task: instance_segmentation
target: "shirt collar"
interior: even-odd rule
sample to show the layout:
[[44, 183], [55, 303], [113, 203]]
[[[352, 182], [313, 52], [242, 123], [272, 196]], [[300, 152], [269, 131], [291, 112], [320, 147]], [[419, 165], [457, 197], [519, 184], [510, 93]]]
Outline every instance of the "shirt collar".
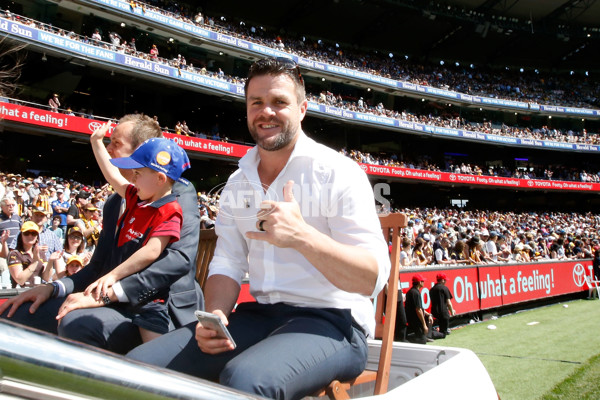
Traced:
[[[310, 153], [309, 152], [310, 143], [314, 141], [308, 137], [301, 129], [298, 134], [298, 138], [295, 144], [291, 154], [285, 166], [289, 165], [290, 161], [297, 157], [303, 156]], [[251, 149], [250, 149], [244, 157], [242, 157], [238, 163], [239, 167], [243, 170], [256, 170], [260, 161], [260, 157], [258, 151], [258, 146], [255, 146]]]

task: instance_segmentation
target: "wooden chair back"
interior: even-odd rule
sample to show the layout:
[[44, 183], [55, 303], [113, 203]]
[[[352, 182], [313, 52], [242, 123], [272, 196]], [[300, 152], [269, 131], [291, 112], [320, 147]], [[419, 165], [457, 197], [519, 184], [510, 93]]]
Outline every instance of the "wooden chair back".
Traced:
[[203, 290], [208, 274], [208, 268], [214, 254], [217, 238], [217, 236], [214, 229], [200, 229], [200, 233], [196, 263], [196, 279]]
[[350, 398], [346, 391], [355, 385], [375, 381], [374, 395], [386, 393], [389, 383], [397, 304], [398, 298], [398, 289], [400, 262], [399, 258], [401, 249], [401, 229], [407, 226], [408, 219], [405, 213], [395, 213], [380, 217], [382, 231], [387, 244], [391, 242], [390, 258], [392, 263], [387, 288], [387, 302], [386, 298], [386, 289], [382, 290], [377, 297], [376, 308], [376, 337], [382, 339], [377, 371], [366, 370], [358, 377], [351, 381], [344, 382], [334, 381], [316, 396], [328, 395], [332, 399], [341, 400]]

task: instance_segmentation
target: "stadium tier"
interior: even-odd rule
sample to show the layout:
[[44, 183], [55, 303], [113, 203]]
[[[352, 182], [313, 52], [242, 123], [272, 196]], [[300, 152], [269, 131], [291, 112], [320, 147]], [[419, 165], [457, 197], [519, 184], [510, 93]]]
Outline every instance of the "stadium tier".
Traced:
[[[464, 205], [491, 208], [589, 210], [598, 203], [598, 131], [600, 115], [593, 97], [598, 91], [593, 71], [576, 71], [587, 76], [579, 97], [587, 100], [576, 105], [568, 91], [548, 90], [548, 96], [524, 96], [545, 88], [533, 79], [505, 91], [507, 84], [487, 96], [458, 88], [465, 86], [437, 84], [442, 66], [434, 73], [430, 64], [423, 64], [422, 71], [433, 71], [418, 77], [403, 59], [387, 72], [365, 67], [385, 61], [389, 67], [391, 57], [371, 58], [361, 66], [354, 54], [365, 54], [363, 49], [341, 41], [336, 51], [334, 33], [320, 52], [297, 48], [291, 34], [278, 33], [277, 24], [258, 21], [243, 23], [243, 14], [221, 16], [207, 8], [201, 23], [196, 18], [200, 10], [191, 5], [97, 0], [49, 2], [17, 1], [3, 4], [0, 27], [11, 40], [29, 45], [21, 80], [22, 90], [2, 103], [4, 126], [3, 145], [12, 150], [3, 161], [5, 170], [27, 169], [45, 171], [53, 167], [69, 172], [69, 161], [78, 159], [76, 173], [99, 178], [96, 167], [87, 162], [91, 154], [84, 139], [100, 116], [112, 119], [129, 112], [142, 112], [155, 116], [165, 131], [180, 132], [183, 120], [190, 136], [174, 136], [193, 156], [192, 178], [200, 189], [208, 189], [224, 180], [252, 142], [246, 130], [243, 102], [243, 78], [250, 61], [265, 56], [286, 56], [300, 63], [309, 95], [309, 114], [304, 128], [310, 135], [338, 150], [369, 156], [357, 159], [376, 185], [388, 184], [394, 207]], [[56, 92], [63, 103], [56, 114], [47, 109], [48, 99]], [[572, 88], [581, 78], [565, 73], [554, 79]], [[464, 76], [447, 65], [442, 73]], [[480, 83], [485, 75], [482, 66], [475, 74]], [[478, 166], [466, 174], [460, 165]], [[36, 135], [23, 146], [24, 135]], [[403, 54], [400, 43], [393, 54]], [[46, 154], [47, 148], [55, 149], [51, 157]], [[305, 43], [315, 43], [312, 34]], [[97, 29], [101, 39], [92, 38]], [[150, 51], [155, 43], [158, 55]], [[406, 75], [395, 73], [404, 68]]]

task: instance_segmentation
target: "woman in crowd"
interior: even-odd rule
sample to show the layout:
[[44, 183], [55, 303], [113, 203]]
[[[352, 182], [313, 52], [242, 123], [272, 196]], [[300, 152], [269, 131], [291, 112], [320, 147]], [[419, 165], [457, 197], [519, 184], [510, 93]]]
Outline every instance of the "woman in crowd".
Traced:
[[450, 256], [453, 261], [458, 264], [465, 264], [470, 262], [465, 252], [466, 247], [466, 243], [462, 240], [457, 240], [451, 252]]
[[487, 261], [482, 251], [483, 247], [483, 243], [478, 236], [474, 236], [467, 242], [468, 248], [468, 253], [471, 264], [481, 264]]
[[83, 234], [80, 228], [76, 226], [69, 228], [63, 247], [63, 254], [61, 262], [55, 266], [55, 279], [59, 279], [68, 276], [66, 266], [73, 255], [74, 256], [79, 256], [83, 261], [83, 266], [87, 265], [91, 257], [91, 253], [85, 252], [85, 247], [86, 243], [84, 239]]
[[529, 262], [529, 256], [526, 251], [525, 246], [521, 243], [517, 243], [519, 244], [516, 244], [513, 250], [513, 261], [520, 263], [525, 262]]
[[413, 261], [411, 255], [411, 240], [407, 237], [403, 237], [402, 240], [402, 249], [400, 253], [400, 263], [401, 267], [407, 267], [411, 266]]
[[418, 265], [416, 266], [424, 265], [428, 265], [431, 261], [425, 254], [425, 242], [423, 238], [419, 237], [415, 240], [415, 245], [412, 254], [412, 258], [413, 262], [412, 265]]
[[16, 248], [9, 253], [7, 265], [8, 264], [9, 269], [13, 286], [30, 287], [43, 281], [49, 281], [52, 273], [52, 265], [61, 254], [57, 251], [50, 256], [52, 261], [45, 264], [43, 258], [44, 251], [38, 248], [39, 232], [39, 226], [35, 223], [31, 221], [27, 221], [22, 226], [19, 234], [17, 238]]

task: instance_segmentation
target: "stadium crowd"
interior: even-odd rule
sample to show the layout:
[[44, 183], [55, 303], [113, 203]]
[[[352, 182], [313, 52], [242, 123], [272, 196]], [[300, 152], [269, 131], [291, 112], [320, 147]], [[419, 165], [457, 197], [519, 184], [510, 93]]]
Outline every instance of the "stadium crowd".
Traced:
[[258, 43], [316, 61], [322, 62], [402, 81], [475, 95], [536, 103], [591, 108], [598, 108], [600, 84], [590, 79], [588, 75], [575, 79], [570, 75], [544, 74], [537, 70], [527, 72], [506, 68], [502, 70], [488, 70], [473, 65], [463, 66], [459, 62], [447, 63], [443, 61], [437, 64], [415, 62], [408, 56], [396, 56], [375, 50], [368, 52], [360, 52], [355, 49], [343, 49], [339, 43], [329, 43], [323, 40], [303, 37], [287, 37], [278, 32], [274, 33], [261, 26], [256, 27], [230, 17], [222, 16], [216, 19], [191, 9], [184, 4], [168, 1], [157, 0], [145, 2], [133, 2], [132, 11], [137, 7], [156, 12], [183, 22]]
[[[38, 176], [34, 178], [11, 173], [0, 173], [0, 247], [0, 289], [19, 283], [11, 280], [9, 275], [10, 259], [10, 252], [18, 248], [18, 238], [24, 227], [31, 229], [31, 224], [24, 225], [28, 222], [35, 222], [38, 226], [37, 234], [39, 238], [39, 244], [44, 247], [41, 256], [46, 265], [54, 252], [59, 252], [60, 254], [46, 280], [52, 280], [60, 277], [67, 273], [67, 267], [72, 256], [81, 257], [77, 260], [83, 268], [89, 262], [102, 229], [102, 209], [107, 198], [113, 191], [109, 185], [97, 186], [83, 184], [74, 180], [57, 177]], [[212, 193], [198, 192], [198, 200], [201, 228], [208, 229], [213, 228], [218, 212], [218, 194]], [[20, 286], [30, 286], [31, 282]]]
[[408, 227], [404, 229], [400, 259], [404, 268], [451, 264], [486, 264], [534, 262], [544, 260], [562, 260], [582, 258], [593, 258], [596, 251], [600, 249], [598, 230], [600, 226], [600, 215], [590, 213], [532, 212], [527, 213], [501, 212], [486, 210], [466, 210], [451, 208], [442, 209], [434, 208], [408, 208], [393, 211], [406, 213], [409, 217]]
[[[309, 100], [351, 111], [371, 114], [400, 120], [428, 125], [517, 138], [539, 140], [596, 145], [600, 144], [600, 134], [588, 132], [584, 129], [580, 131], [564, 130], [546, 126], [536, 127], [531, 126], [527, 127], [511, 126], [501, 123], [495, 123], [491, 121], [477, 122], [469, 121], [447, 110], [440, 115], [418, 115], [407, 110], [397, 110], [385, 108], [381, 102], [374, 106], [360, 96], [357, 100], [347, 95], [345, 99], [340, 95], [324, 91], [319, 94], [306, 94]], [[7, 18], [75, 40], [132, 55], [140, 58], [162, 63], [178, 69], [180, 74], [182, 70], [237, 84], [242, 84], [244, 80], [238, 77], [227, 75], [220, 67], [214, 71], [208, 70], [205, 65], [199, 68], [187, 63], [185, 57], [179, 54], [173, 59], [159, 58], [157, 46], [153, 44], [148, 53], [137, 50], [134, 38], [128, 43], [121, 39], [120, 35], [114, 32], [109, 33], [110, 42], [104, 42], [97, 28], [90, 38], [24, 17], [14, 14], [7, 10], [0, 10], [0, 16]], [[178, 122], [174, 128], [164, 127], [168, 131], [183, 134], [190, 136], [210, 137], [208, 133], [194, 132], [184, 123]], [[60, 102], [57, 103], [57, 93], [49, 101], [49, 108], [54, 111], [61, 111], [69, 115], [78, 115], [69, 107], [60, 110]], [[227, 140], [213, 133], [214, 140]], [[91, 112], [80, 110], [80, 114], [91, 116]]]
[[555, 141], [559, 142], [589, 144], [594, 145], [600, 144], [600, 136], [596, 133], [588, 133], [586, 129], [579, 131], [567, 130], [567, 131], [544, 125], [538, 128], [532, 127], [526, 127], [510, 126], [503, 123], [495, 124], [491, 121], [477, 122], [469, 121], [445, 109], [442, 115], [418, 115], [407, 110], [392, 110], [385, 108], [381, 102], [376, 105], [372, 105], [361, 97], [356, 101], [345, 99], [340, 95], [336, 95], [325, 91], [317, 96], [313, 94], [307, 94], [308, 99], [319, 103], [344, 109], [350, 111], [364, 113], [407, 121], [432, 126], [464, 130], [474, 132], [526, 139]]
[[[338, 43], [327, 43], [321, 39], [299, 38], [283, 38], [278, 34], [272, 34], [263, 27], [247, 26], [244, 21], [233, 21], [222, 15], [216, 24], [214, 18], [184, 9], [175, 2], [159, 2], [155, 5], [138, 2], [131, 2], [131, 11], [139, 7], [144, 11], [151, 10], [184, 22], [258, 43], [314, 60], [407, 82], [475, 95], [545, 104], [591, 108], [598, 108], [600, 84], [587, 76], [583, 77], [563, 76], [555, 74], [543, 75], [537, 70], [528, 72], [514, 71], [509, 69], [489, 71], [473, 66], [462, 66], [457, 62], [453, 65], [442, 62], [438, 65], [419, 63], [413, 63], [409, 56], [400, 57], [384, 56], [378, 52], [363, 53], [343, 50]], [[134, 37], [128, 42], [112, 29], [108, 35], [109, 42], [104, 42], [100, 30], [96, 28], [90, 38], [21, 16], [16, 15], [7, 10], [0, 10], [0, 16], [76, 40], [173, 66], [183, 70], [207, 75], [233, 83], [241, 83], [241, 78], [228, 76], [219, 68], [215, 71], [208, 70], [207, 66], [195, 67], [180, 54], [170, 59], [160, 57], [157, 46], [153, 43], [146, 54], [139, 50]]]
[[[552, 259], [590, 258], [600, 247], [598, 231], [600, 224], [600, 215], [589, 213], [531, 212], [501, 212], [489, 210], [466, 210], [455, 208], [405, 208], [392, 211], [406, 213], [409, 217], [408, 227], [404, 229], [401, 260], [404, 267], [444, 264], [469, 264], [511, 262], [529, 262]], [[97, 240], [101, 227], [101, 208], [112, 189], [107, 185], [96, 187], [61, 178], [49, 177], [26, 178], [18, 174], [2, 174], [0, 176], [0, 193], [2, 200], [2, 219], [0, 227], [4, 232], [8, 221], [17, 220], [20, 226], [33, 219], [36, 212], [44, 213], [48, 218], [41, 230], [50, 230], [67, 244], [73, 227], [80, 231], [86, 244], [81, 251], [85, 266], [91, 254], [82, 253], [84, 248], [93, 253], [93, 236]], [[218, 212], [218, 193], [198, 192], [201, 227], [207, 229], [213, 228]], [[55, 208], [57, 202], [66, 202], [66, 208], [75, 211], [76, 218], [67, 222]], [[95, 221], [96, 231], [89, 231], [89, 220]], [[4, 205], [13, 202], [17, 206], [10, 210]], [[93, 214], [86, 214], [88, 208], [92, 208]], [[15, 243], [7, 245], [13, 249]]]

